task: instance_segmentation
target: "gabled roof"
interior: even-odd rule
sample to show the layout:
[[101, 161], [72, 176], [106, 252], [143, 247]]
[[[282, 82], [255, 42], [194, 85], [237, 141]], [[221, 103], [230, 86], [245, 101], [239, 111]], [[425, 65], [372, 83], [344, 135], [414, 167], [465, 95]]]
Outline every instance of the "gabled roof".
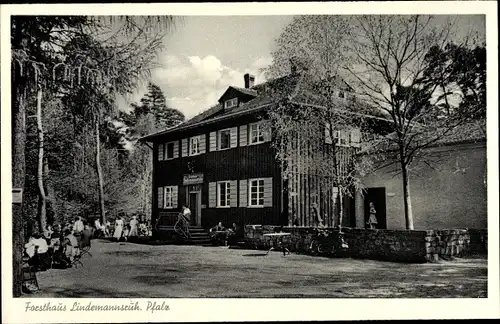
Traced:
[[[220, 103], [199, 114], [187, 121], [175, 127], [145, 136], [140, 140], [150, 140], [158, 136], [166, 134], [194, 128], [200, 126], [239, 116], [264, 110], [273, 104], [285, 99], [300, 105], [307, 104], [322, 106], [326, 105], [325, 98], [314, 93], [309, 76], [306, 74], [294, 73], [256, 85], [249, 89], [231, 86], [225, 91], [221, 98], [232, 89], [256, 97], [246, 102], [242, 103], [238, 106], [229, 110], [225, 110], [222, 104]], [[373, 117], [384, 118], [368, 105], [357, 102], [357, 106], [362, 107], [355, 112]], [[332, 85], [345, 89], [349, 86], [344, 83], [338, 78], [333, 78]], [[345, 99], [335, 98], [331, 99], [337, 101], [340, 109], [347, 107]]]

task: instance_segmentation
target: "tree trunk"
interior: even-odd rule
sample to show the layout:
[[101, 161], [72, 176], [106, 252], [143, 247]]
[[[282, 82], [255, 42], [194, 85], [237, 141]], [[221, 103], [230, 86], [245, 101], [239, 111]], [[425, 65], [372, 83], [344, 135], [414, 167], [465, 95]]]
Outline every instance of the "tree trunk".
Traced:
[[41, 104], [42, 100], [42, 91], [40, 87], [37, 92], [37, 122], [38, 144], [38, 161], [37, 176], [37, 180], [39, 195], [38, 210], [39, 232], [43, 232], [46, 228], [47, 223], [46, 214], [46, 198], [44, 186], [44, 138], [42, 118], [42, 108]]
[[50, 204], [50, 207], [52, 211], [53, 215], [53, 220], [59, 222], [63, 221], [59, 219], [59, 216], [57, 202], [54, 189], [53, 184], [49, 175], [50, 172], [48, 162], [46, 157], [44, 160], [44, 170], [45, 184], [47, 191], [47, 197], [46, 197]]
[[95, 121], [96, 148], [96, 153], [95, 157], [96, 169], [98, 177], [99, 202], [101, 220], [101, 224], [105, 224], [106, 220], [105, 210], [104, 193], [104, 184], [102, 170], [100, 160], [100, 141], [99, 120], [99, 116], [96, 116]]
[[403, 185], [404, 203], [405, 217], [406, 225], [406, 229], [410, 230], [414, 230], [413, 219], [411, 200], [409, 178], [406, 165], [407, 164], [401, 163], [403, 180]]
[[342, 227], [343, 217], [343, 191], [341, 187], [339, 187], [339, 222], [338, 227], [340, 231]]
[[[26, 81], [20, 73], [19, 69], [14, 65], [12, 69], [13, 73], [11, 82], [12, 114], [12, 187], [23, 189], [25, 181], [25, 152], [26, 132], [25, 109], [26, 90], [25, 89]], [[14, 203], [12, 207], [12, 235], [13, 239], [12, 243], [13, 261], [13, 296], [18, 297], [22, 295], [22, 261], [24, 242], [24, 236], [23, 207], [22, 203]]]

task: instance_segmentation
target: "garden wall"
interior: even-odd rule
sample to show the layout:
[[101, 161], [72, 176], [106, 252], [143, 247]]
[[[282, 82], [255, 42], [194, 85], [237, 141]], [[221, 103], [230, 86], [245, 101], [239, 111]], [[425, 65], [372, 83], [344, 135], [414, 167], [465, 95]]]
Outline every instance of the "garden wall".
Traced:
[[[436, 261], [440, 259], [474, 253], [482, 253], [486, 252], [487, 236], [486, 230], [471, 230], [463, 229], [422, 231], [365, 229], [353, 228], [343, 228], [344, 238], [349, 247], [343, 251], [338, 252], [336, 256], [403, 262], [421, 262]], [[309, 247], [317, 232], [313, 227], [282, 227], [263, 225], [246, 225], [245, 230], [245, 236], [250, 246], [261, 249], [269, 249], [273, 242], [263, 234], [281, 231], [292, 234], [283, 238], [283, 242], [291, 251], [299, 253], [311, 253]], [[338, 232], [339, 229], [327, 228], [322, 229], [332, 233]], [[332, 239], [337, 236], [331, 235]]]

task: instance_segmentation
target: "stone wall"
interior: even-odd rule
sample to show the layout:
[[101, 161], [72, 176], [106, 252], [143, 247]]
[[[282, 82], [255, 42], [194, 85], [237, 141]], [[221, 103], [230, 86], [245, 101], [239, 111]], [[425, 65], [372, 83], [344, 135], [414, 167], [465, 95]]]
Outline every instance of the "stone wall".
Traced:
[[[349, 245], [346, 250], [339, 250], [336, 254], [330, 256], [347, 257], [412, 263], [434, 262], [440, 259], [448, 259], [455, 256], [461, 256], [473, 253], [482, 253], [486, 251], [487, 235], [486, 230], [473, 230], [461, 229], [420, 231], [343, 228], [345, 242]], [[317, 230], [312, 227], [283, 227], [264, 225], [246, 225], [245, 230], [245, 237], [250, 248], [269, 249], [273, 244], [269, 237], [265, 237], [264, 234], [281, 231], [292, 234], [283, 238], [283, 243], [292, 251], [298, 253], [311, 253], [310, 247], [311, 241], [317, 236]], [[329, 228], [322, 228], [327, 232], [337, 234], [339, 229]], [[338, 239], [336, 235], [329, 235], [333, 239]]]

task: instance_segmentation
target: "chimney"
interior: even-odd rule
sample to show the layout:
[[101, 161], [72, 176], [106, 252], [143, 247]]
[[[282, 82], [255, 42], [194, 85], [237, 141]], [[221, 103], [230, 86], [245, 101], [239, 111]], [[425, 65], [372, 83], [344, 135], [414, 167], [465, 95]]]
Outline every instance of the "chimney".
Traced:
[[254, 76], [249, 74], [250, 73], [246, 73], [244, 76], [244, 80], [245, 88], [250, 88], [254, 86], [255, 78]]

